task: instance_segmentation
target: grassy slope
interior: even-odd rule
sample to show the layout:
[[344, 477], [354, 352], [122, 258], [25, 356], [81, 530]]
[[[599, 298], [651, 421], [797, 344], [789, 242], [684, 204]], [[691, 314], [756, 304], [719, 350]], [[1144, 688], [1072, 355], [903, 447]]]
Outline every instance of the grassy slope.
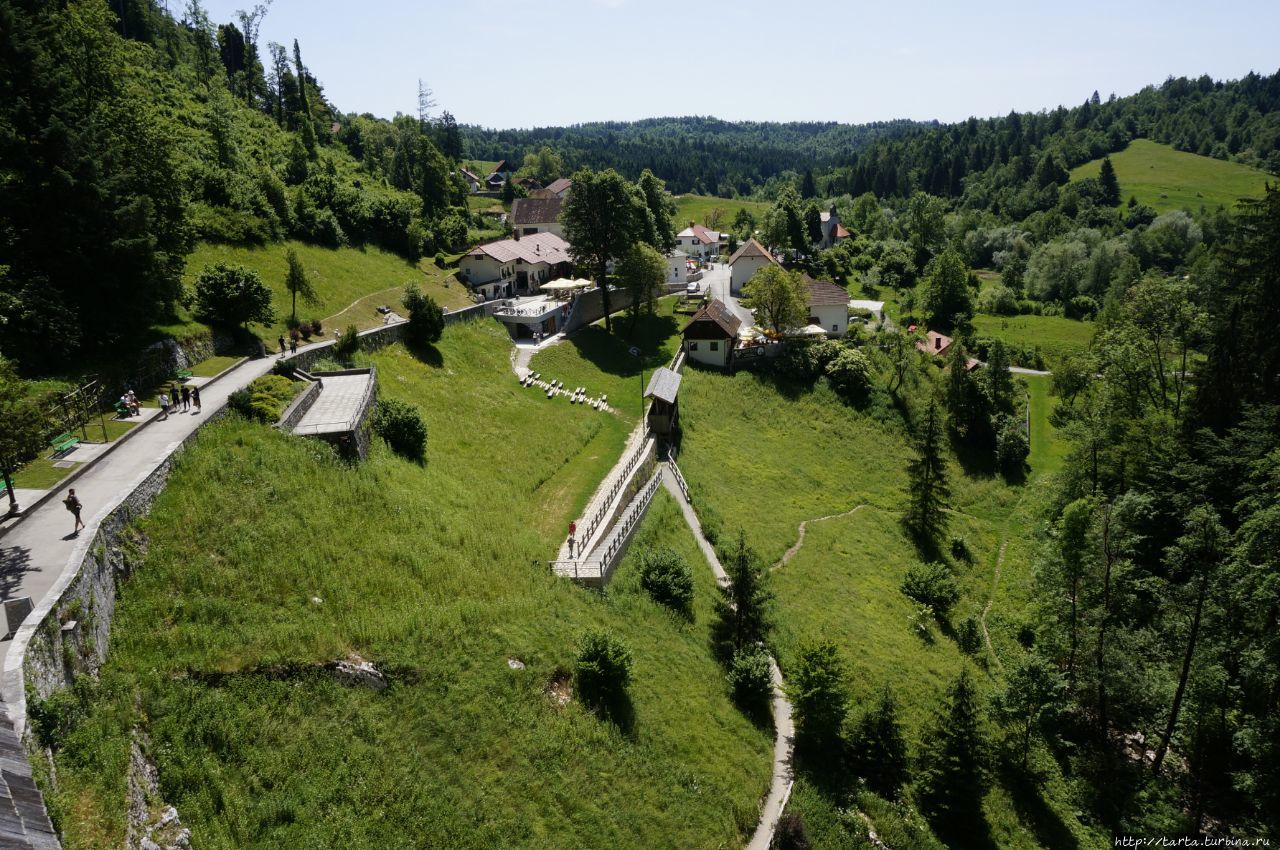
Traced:
[[[627, 429], [621, 420], [529, 395], [509, 376], [507, 336], [494, 322], [450, 327], [440, 345], [441, 366], [427, 367], [400, 347], [376, 354], [383, 395], [419, 404], [430, 429], [429, 462], [418, 467], [380, 447], [358, 468], [343, 467], [318, 445], [236, 420], [212, 425], [183, 457], [145, 526], [151, 541], [145, 566], [126, 587], [113, 634], [113, 653], [95, 709], [58, 754], [59, 790], [48, 798], [72, 848], [122, 843], [127, 729], [141, 723], [149, 733], [168, 802], [176, 804], [201, 847], [566, 847], [736, 846], [751, 822], [768, 773], [768, 736], [753, 728], [727, 701], [723, 677], [707, 649], [704, 610], [691, 627], [624, 589], [602, 597], [551, 577], [544, 566], [566, 523], [619, 452]], [[572, 705], [561, 710], [543, 692], [556, 670], [570, 668], [577, 635], [596, 624], [620, 633], [635, 654], [634, 726], [626, 732]], [[256, 665], [321, 662], [355, 651], [390, 670], [395, 684], [383, 694], [339, 687], [322, 675], [275, 677], [249, 673]], [[679, 538], [661, 503], [650, 524], [658, 538]], [[525, 670], [509, 670], [507, 658], [522, 659]]]
[[998, 338], [1010, 343], [1030, 348], [1039, 347], [1045, 358], [1047, 368], [1051, 370], [1056, 362], [1065, 356], [1081, 352], [1088, 348], [1096, 329], [1095, 323], [1061, 317], [1028, 315], [1002, 316], [982, 314], [974, 317], [973, 323], [978, 335]]
[[374, 247], [330, 249], [292, 241], [257, 247], [247, 247], [202, 243], [188, 256], [184, 281], [191, 288], [199, 272], [207, 265], [219, 262], [243, 265], [258, 272], [264, 282], [271, 288], [278, 321], [274, 327], [262, 333], [271, 340], [284, 328], [284, 321], [290, 314], [291, 299], [283, 284], [287, 271], [286, 252], [291, 247], [296, 250], [322, 303], [311, 307], [299, 300], [298, 311], [301, 318], [319, 317], [331, 326], [355, 324], [362, 329], [380, 324], [382, 320], [375, 308], [380, 304], [399, 306], [400, 295], [407, 282], [414, 281], [444, 307], [454, 309], [470, 305], [465, 287], [451, 279], [451, 271], [438, 269], [427, 259], [415, 265], [394, 254]]
[[[905, 568], [918, 556], [897, 522], [906, 482], [904, 464], [909, 454], [900, 426], [881, 424], [842, 405], [823, 385], [788, 399], [769, 383], [745, 372], [732, 377], [689, 369], [682, 394], [684, 438], [680, 462], [701, 507], [718, 514], [728, 535], [743, 527], [751, 544], [771, 563], [796, 541], [798, 522], [869, 505], [853, 514], [810, 524], [800, 553], [774, 574], [780, 624], [775, 637], [784, 669], [803, 641], [830, 637], [843, 649], [855, 713], [887, 683], [895, 691], [913, 747], [949, 683], [965, 665], [976, 673], [980, 688], [988, 694], [999, 685], [1000, 667], [968, 661], [934, 623], [926, 640], [912, 629], [913, 607], [898, 588]], [[970, 615], [978, 617], [995, 594], [987, 619], [995, 652], [1008, 665], [1021, 650], [1015, 636], [1024, 621], [1033, 620], [1030, 579], [1036, 508], [1046, 491], [1038, 472], [1025, 487], [1013, 488], [996, 479], [966, 476], [954, 466], [951, 534], [965, 537], [973, 553], [973, 562], [957, 571], [962, 597], [951, 617], [954, 624]], [[1065, 822], [1084, 847], [1096, 842], [1074, 821], [1061, 781], [1055, 779], [1028, 793], [1015, 782], [997, 783], [984, 806], [995, 846], [1007, 848], [1041, 847]], [[828, 799], [802, 779], [794, 805], [825, 837], [818, 847], [862, 846], [851, 834], [861, 821], [845, 823]], [[930, 846], [931, 838], [918, 835], [908, 843], [905, 837], [919, 831], [919, 819], [902, 808], [872, 801], [878, 829], [903, 836], [902, 846]], [[1032, 457], [1040, 465], [1050, 449]], [[1035, 390], [1032, 405], [1045, 394]]]
[[[629, 319], [622, 315], [614, 316], [614, 334], [605, 333], [603, 322], [595, 323], [562, 342], [541, 351], [532, 358], [530, 367], [548, 380], [562, 380], [567, 387], [585, 386], [592, 397], [602, 392], [608, 395], [610, 405], [634, 423], [642, 411], [640, 377], [637, 366], [643, 365], [645, 384], [656, 367], [669, 365], [679, 345], [683, 317], [672, 315], [676, 297], [661, 298], [653, 316], [641, 316], [633, 330]], [[639, 359], [629, 353], [632, 346], [641, 350]]]
[[[1178, 208], [1197, 210], [1202, 206], [1212, 210], [1220, 205], [1231, 209], [1240, 197], [1262, 195], [1267, 177], [1265, 173], [1240, 164], [1178, 151], [1169, 146], [1143, 139], [1135, 139], [1126, 149], [1111, 156], [1124, 201], [1131, 196], [1161, 212]], [[1071, 178], [1096, 177], [1102, 167], [1100, 158], [1071, 170]]]
[[720, 227], [721, 231], [729, 229], [739, 209], [746, 207], [755, 217], [758, 224], [771, 204], [767, 202], [739, 199], [729, 199], [689, 194], [675, 196], [677, 210], [672, 220], [677, 232], [687, 226], [690, 220], [700, 224], [705, 224], [706, 215], [713, 209], [718, 207], [724, 212]]

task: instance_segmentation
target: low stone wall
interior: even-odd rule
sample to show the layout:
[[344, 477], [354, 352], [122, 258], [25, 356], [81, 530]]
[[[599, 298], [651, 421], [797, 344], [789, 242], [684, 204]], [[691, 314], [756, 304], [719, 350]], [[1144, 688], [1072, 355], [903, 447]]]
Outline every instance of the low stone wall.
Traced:
[[[368, 352], [403, 341], [408, 321], [400, 321], [363, 331], [358, 334], [360, 350]], [[304, 370], [308, 370], [312, 364], [321, 359], [333, 357], [332, 349], [337, 339], [329, 339], [318, 343], [305, 351], [283, 356], [282, 360]], [[443, 313], [444, 325], [489, 317], [502, 305], [498, 300]]]
[[310, 409], [319, 395], [322, 389], [320, 381], [308, 381], [308, 386], [297, 396], [285, 410], [276, 424], [277, 428], [290, 432]]
[[[567, 334], [592, 323], [604, 317], [603, 298], [601, 290], [597, 288], [583, 293], [576, 298], [572, 313], [562, 329], [563, 333]], [[628, 290], [611, 287], [609, 291], [610, 299], [610, 313], [616, 313], [630, 306], [632, 301], [632, 294]]]

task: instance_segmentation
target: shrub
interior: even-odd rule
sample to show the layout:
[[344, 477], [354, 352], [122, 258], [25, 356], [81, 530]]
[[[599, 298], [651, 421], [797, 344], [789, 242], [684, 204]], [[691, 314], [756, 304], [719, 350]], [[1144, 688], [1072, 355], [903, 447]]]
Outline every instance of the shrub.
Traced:
[[761, 647], [745, 647], [734, 653], [729, 668], [727, 678], [734, 701], [741, 707], [750, 711], [759, 711], [767, 709], [772, 693], [771, 673], [768, 653]]
[[809, 850], [812, 846], [802, 819], [798, 813], [789, 811], [784, 813], [778, 820], [771, 850]]
[[233, 392], [228, 399], [228, 403], [231, 408], [250, 419], [271, 423], [276, 422], [300, 388], [300, 385], [279, 374], [270, 374], [255, 379], [246, 388]]
[[439, 341], [443, 333], [444, 325], [443, 309], [430, 297], [422, 294], [415, 283], [410, 283], [406, 289], [402, 302], [408, 313], [407, 335], [409, 343], [422, 346], [433, 344]]
[[687, 615], [691, 612], [693, 596], [693, 573], [684, 558], [668, 547], [657, 547], [644, 550], [640, 559], [640, 584], [653, 600]]
[[956, 535], [951, 538], [949, 547], [952, 557], [958, 561], [962, 561], [971, 564], [973, 557], [971, 549], [965, 537]]
[[811, 382], [824, 372], [828, 364], [840, 354], [844, 347], [832, 340], [822, 340], [815, 342], [800, 340], [794, 340], [786, 343], [780, 356], [775, 360], [774, 368], [779, 374], [800, 382]]
[[957, 645], [962, 652], [972, 655], [977, 653], [982, 648], [982, 640], [978, 620], [972, 616], [968, 616], [962, 621], [957, 632]]
[[302, 322], [297, 328], [295, 332], [299, 335], [302, 340], [310, 340], [313, 332], [310, 323], [306, 322]]
[[1072, 298], [1064, 307], [1066, 317], [1074, 319], [1092, 319], [1100, 309], [1097, 301], [1092, 297], [1085, 295], [1079, 295]]
[[358, 331], [354, 325], [348, 325], [339, 338], [333, 349], [335, 356], [343, 360], [349, 360], [359, 351], [359, 342]]
[[1015, 293], [1007, 287], [1002, 285], [997, 285], [988, 288], [979, 296], [978, 312], [1001, 315], [1016, 315], [1019, 311], [1019, 305]]
[[1003, 417], [997, 433], [996, 442], [996, 463], [1001, 472], [1008, 477], [1017, 477], [1023, 474], [1029, 453], [1029, 441], [1021, 423], [1014, 417]]
[[932, 609], [938, 617], [944, 617], [959, 598], [959, 593], [955, 580], [946, 566], [938, 562], [918, 563], [909, 567], [904, 577], [901, 587], [902, 592], [915, 601]]
[[398, 453], [415, 460], [421, 460], [425, 454], [428, 436], [427, 429], [416, 407], [408, 403], [392, 399], [380, 399], [377, 403], [371, 418], [371, 425], [373, 432], [386, 441], [391, 448]]
[[863, 353], [855, 349], [844, 349], [833, 360], [828, 363], [825, 370], [828, 380], [836, 391], [847, 399], [860, 400], [865, 398], [871, 384], [871, 373], [869, 361]]
[[575, 686], [580, 698], [589, 706], [606, 709], [617, 706], [626, 699], [626, 690], [630, 681], [632, 658], [630, 651], [622, 642], [606, 631], [595, 630], [585, 633], [580, 640], [575, 668]]
[[323, 329], [321, 321], [319, 318], [310, 320], [311, 334], [318, 335], [323, 333]]
[[255, 322], [266, 325], [274, 321], [274, 313], [271, 303], [271, 292], [255, 272], [242, 266], [219, 263], [204, 268], [197, 279], [195, 287], [195, 305], [197, 318], [208, 323], [229, 326], [239, 326]]

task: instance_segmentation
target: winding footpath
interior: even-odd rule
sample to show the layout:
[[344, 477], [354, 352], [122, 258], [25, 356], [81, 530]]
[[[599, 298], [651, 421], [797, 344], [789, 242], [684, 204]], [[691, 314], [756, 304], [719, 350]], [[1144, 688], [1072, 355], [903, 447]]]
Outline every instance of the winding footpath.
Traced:
[[998, 670], [1003, 671], [1003, 665], [991, 642], [987, 626], [987, 616], [995, 600], [995, 596], [1001, 576], [1002, 567], [1008, 542], [1006, 533], [999, 550], [993, 576], [989, 599], [983, 609], [980, 618], [980, 626], [987, 652], [994, 662]]
[[[787, 698], [780, 669], [771, 655], [770, 667], [773, 690], [772, 710], [775, 727], [775, 737], [773, 767], [769, 791], [763, 804], [759, 822], [745, 850], [769, 850], [777, 824], [784, 810], [794, 784], [792, 758], [795, 735], [791, 704]], [[681, 507], [683, 517], [693, 533], [700, 549], [710, 565], [719, 586], [727, 587], [729, 580], [714, 549], [705, 537], [699, 520], [680, 488], [669, 465], [663, 465], [662, 484]]]
[[804, 542], [808, 524], [846, 517], [852, 515], [869, 506], [868, 504], [862, 503], [845, 512], [803, 521], [798, 525], [798, 539], [770, 569], [777, 570], [792, 560], [802, 547]]

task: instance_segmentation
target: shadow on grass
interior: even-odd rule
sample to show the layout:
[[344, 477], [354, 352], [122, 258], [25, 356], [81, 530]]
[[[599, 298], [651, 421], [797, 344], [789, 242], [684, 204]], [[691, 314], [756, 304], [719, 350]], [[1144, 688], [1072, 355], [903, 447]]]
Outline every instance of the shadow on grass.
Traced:
[[633, 327], [631, 320], [623, 314], [615, 317], [613, 334], [606, 332], [603, 326], [594, 324], [580, 329], [566, 341], [575, 348], [580, 356], [602, 372], [621, 377], [631, 377], [637, 373], [637, 359], [629, 353], [632, 347], [637, 348], [646, 370], [667, 363], [667, 357], [664, 345], [681, 327], [674, 316], [641, 315]]
[[1020, 820], [1033, 832], [1039, 844], [1051, 850], [1076, 850], [1079, 845], [1077, 838], [1058, 814], [1046, 802], [1040, 790], [1041, 781], [1030, 772], [1015, 764], [1004, 764], [1000, 770], [1001, 782], [1009, 793]]
[[418, 343], [405, 341], [405, 348], [417, 359], [425, 364], [434, 368], [439, 368], [443, 366], [443, 355], [435, 345]]
[[951, 444], [958, 462], [966, 475], [981, 478], [992, 478], [996, 473], [994, 439], [985, 433], [964, 438], [951, 437]]

